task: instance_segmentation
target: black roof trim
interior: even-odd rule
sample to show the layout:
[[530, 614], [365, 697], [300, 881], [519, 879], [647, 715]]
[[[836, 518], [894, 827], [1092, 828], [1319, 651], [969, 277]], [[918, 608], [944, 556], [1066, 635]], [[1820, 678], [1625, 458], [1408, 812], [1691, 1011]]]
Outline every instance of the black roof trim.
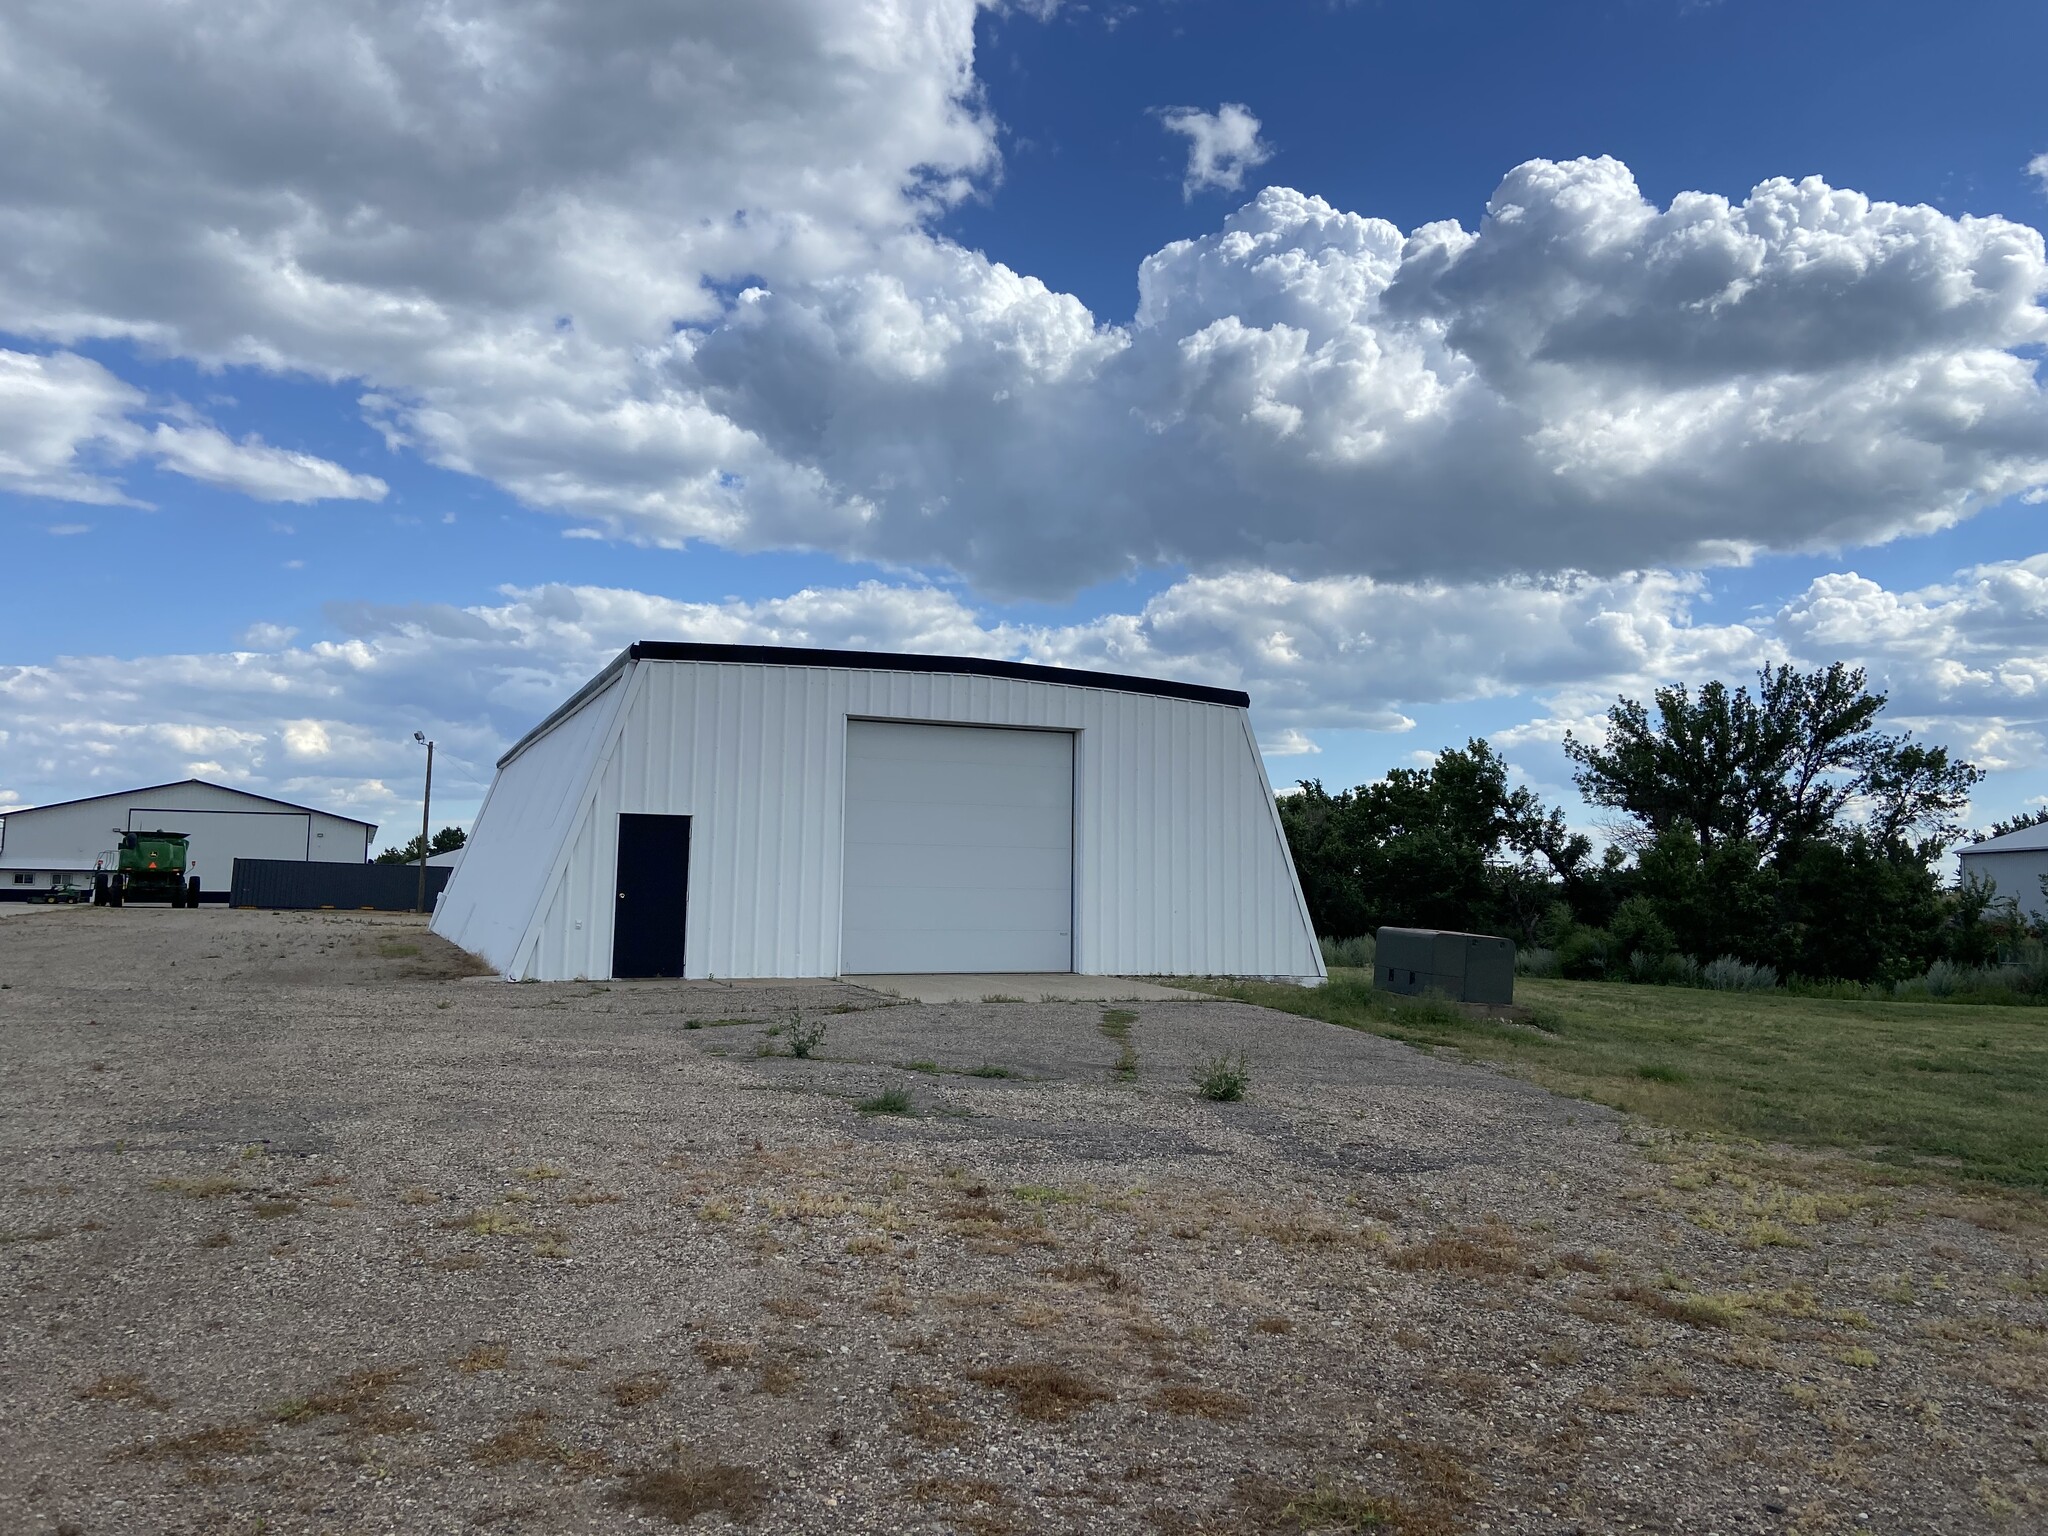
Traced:
[[222, 785], [194, 777], [181, 780], [30, 806], [14, 807], [0, 812], [0, 821], [9, 816], [85, 804], [96, 800], [121, 799], [140, 794], [194, 785], [239, 795], [284, 807], [295, 812], [317, 814], [336, 820], [366, 827], [374, 834], [379, 824], [369, 822], [228, 785]]
[[796, 647], [642, 640], [630, 646], [628, 654], [635, 660], [740, 663], [936, 673], [992, 677], [1133, 693], [1243, 708], [1250, 707], [1246, 692], [1191, 683], [984, 658], [906, 654]]

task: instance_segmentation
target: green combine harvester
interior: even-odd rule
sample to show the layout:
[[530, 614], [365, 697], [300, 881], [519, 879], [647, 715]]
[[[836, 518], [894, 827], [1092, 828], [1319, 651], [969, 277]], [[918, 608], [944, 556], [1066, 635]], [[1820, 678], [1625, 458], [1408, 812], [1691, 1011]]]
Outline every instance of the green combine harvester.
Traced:
[[164, 901], [173, 907], [198, 907], [201, 887], [197, 877], [187, 878], [189, 839], [187, 834], [159, 830], [122, 832], [119, 846], [102, 857], [102, 868], [94, 874], [94, 905], [122, 906], [130, 901]]

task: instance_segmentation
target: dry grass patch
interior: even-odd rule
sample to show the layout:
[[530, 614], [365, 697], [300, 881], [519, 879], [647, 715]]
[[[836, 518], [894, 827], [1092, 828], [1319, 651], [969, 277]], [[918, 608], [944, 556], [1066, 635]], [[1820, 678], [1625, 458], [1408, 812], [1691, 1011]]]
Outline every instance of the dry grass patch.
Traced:
[[129, 1446], [116, 1453], [115, 1459], [159, 1462], [170, 1460], [197, 1462], [215, 1458], [258, 1453], [269, 1449], [260, 1427], [248, 1424], [223, 1424], [206, 1427], [184, 1435], [148, 1441]]
[[866, 1304], [866, 1310], [885, 1316], [900, 1318], [909, 1316], [915, 1309], [915, 1305], [898, 1282], [890, 1281], [879, 1287]]
[[350, 1372], [306, 1397], [291, 1399], [272, 1409], [269, 1416], [278, 1423], [289, 1425], [305, 1423], [317, 1418], [335, 1416], [347, 1419], [353, 1428], [368, 1433], [403, 1433], [424, 1427], [424, 1421], [410, 1412], [389, 1407], [382, 1399], [389, 1390], [412, 1375], [411, 1366], [365, 1368]]
[[1507, 1276], [1527, 1274], [1531, 1268], [1516, 1235], [1499, 1221], [1489, 1221], [1457, 1231], [1443, 1231], [1419, 1243], [1402, 1248], [1388, 1256], [1389, 1266], [1406, 1271], [1437, 1270], [1474, 1276]]
[[765, 1299], [762, 1303], [763, 1310], [782, 1318], [794, 1320], [814, 1320], [820, 1316], [820, 1308], [814, 1303], [804, 1298], [792, 1296], [774, 1296]]
[[753, 1363], [757, 1352], [756, 1346], [751, 1343], [728, 1340], [701, 1340], [694, 1345], [694, 1352], [707, 1369], [739, 1369]]
[[920, 1480], [911, 1490], [912, 1496], [920, 1502], [939, 1505], [947, 1511], [949, 1523], [976, 1536], [997, 1536], [1020, 1528], [1010, 1514], [1014, 1507], [1009, 1495], [1001, 1486], [983, 1479], [928, 1477]]
[[[1797, 1285], [1778, 1291], [1750, 1292], [1700, 1292], [1678, 1284], [1660, 1288], [1638, 1282], [1614, 1287], [1609, 1295], [1672, 1321], [1698, 1328], [1742, 1329], [1755, 1326], [1772, 1317], [1818, 1317], [1820, 1311], [1811, 1292]], [[1838, 1320], [1848, 1319], [1849, 1314], [1840, 1314]]]
[[756, 1390], [765, 1395], [777, 1397], [787, 1396], [795, 1390], [801, 1381], [801, 1374], [793, 1364], [782, 1360], [770, 1360], [762, 1364], [757, 1377]]
[[509, 1369], [509, 1349], [504, 1343], [488, 1342], [479, 1344], [464, 1354], [452, 1358], [447, 1362], [453, 1369], [466, 1374]]
[[967, 1372], [969, 1380], [1009, 1393], [1020, 1417], [1038, 1421], [1060, 1422], [1113, 1398], [1111, 1393], [1078, 1373], [1051, 1362], [1014, 1362]]
[[899, 1405], [899, 1426], [905, 1434], [927, 1445], [952, 1445], [971, 1439], [977, 1434], [976, 1427], [965, 1419], [938, 1410], [955, 1401], [956, 1394], [945, 1388], [933, 1386], [915, 1386], [898, 1382], [891, 1390]]
[[1313, 1533], [1317, 1536], [1335, 1536], [1397, 1528], [1396, 1510], [1386, 1501], [1345, 1480], [1325, 1474], [1317, 1477], [1308, 1488], [1293, 1487], [1262, 1480], [1250, 1480], [1240, 1485], [1239, 1494], [1259, 1532]]
[[607, 1500], [615, 1505], [659, 1516], [681, 1526], [704, 1514], [718, 1512], [743, 1525], [755, 1520], [767, 1503], [771, 1492], [766, 1478], [754, 1468], [687, 1457], [679, 1453], [669, 1466], [629, 1472]]
[[609, 1470], [609, 1457], [599, 1449], [574, 1447], [548, 1436], [549, 1416], [545, 1410], [533, 1409], [515, 1416], [505, 1428], [476, 1445], [470, 1457], [478, 1465], [503, 1466], [525, 1461], [550, 1466], [575, 1476], [593, 1476]]
[[1199, 1417], [1215, 1420], [1234, 1420], [1248, 1417], [1251, 1405], [1242, 1396], [1226, 1391], [1188, 1384], [1164, 1386], [1152, 1394], [1149, 1403], [1155, 1409], [1179, 1416]]
[[669, 1376], [662, 1372], [650, 1371], [631, 1374], [613, 1382], [609, 1388], [614, 1401], [621, 1408], [635, 1408], [658, 1399], [669, 1391], [671, 1384]]
[[1283, 1335], [1293, 1332], [1294, 1324], [1290, 1318], [1278, 1315], [1270, 1315], [1255, 1319], [1251, 1326], [1255, 1332], [1270, 1335]]
[[1072, 1284], [1095, 1286], [1106, 1293], [1117, 1294], [1136, 1290], [1135, 1284], [1122, 1272], [1098, 1256], [1057, 1266], [1042, 1272], [1046, 1278]]
[[444, 1229], [467, 1231], [476, 1235], [489, 1236], [520, 1237], [531, 1236], [534, 1228], [514, 1213], [493, 1207], [486, 1207], [473, 1212], [463, 1218], [443, 1223]]
[[145, 1378], [133, 1373], [103, 1373], [75, 1394], [79, 1399], [87, 1401], [129, 1403], [157, 1410], [169, 1409], [171, 1403], [150, 1387]]

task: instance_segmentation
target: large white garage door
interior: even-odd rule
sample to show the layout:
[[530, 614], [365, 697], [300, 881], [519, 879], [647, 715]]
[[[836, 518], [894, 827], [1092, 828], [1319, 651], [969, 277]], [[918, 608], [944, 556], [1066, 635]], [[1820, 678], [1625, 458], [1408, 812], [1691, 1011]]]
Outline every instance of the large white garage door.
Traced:
[[1066, 732], [852, 721], [848, 725], [842, 972], [851, 974], [957, 972], [1061, 972], [1071, 970], [1073, 738]]

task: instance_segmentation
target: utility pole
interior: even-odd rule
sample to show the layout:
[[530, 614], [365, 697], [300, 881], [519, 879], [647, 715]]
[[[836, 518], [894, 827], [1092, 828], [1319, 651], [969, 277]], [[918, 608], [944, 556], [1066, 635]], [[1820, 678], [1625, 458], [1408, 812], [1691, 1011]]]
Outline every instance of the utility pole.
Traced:
[[422, 732], [415, 731], [414, 741], [424, 744], [427, 750], [425, 785], [423, 794], [422, 829], [420, 841], [417, 910], [423, 915], [426, 911], [427, 862], [429, 853], [429, 830], [434, 742], [426, 738]]

